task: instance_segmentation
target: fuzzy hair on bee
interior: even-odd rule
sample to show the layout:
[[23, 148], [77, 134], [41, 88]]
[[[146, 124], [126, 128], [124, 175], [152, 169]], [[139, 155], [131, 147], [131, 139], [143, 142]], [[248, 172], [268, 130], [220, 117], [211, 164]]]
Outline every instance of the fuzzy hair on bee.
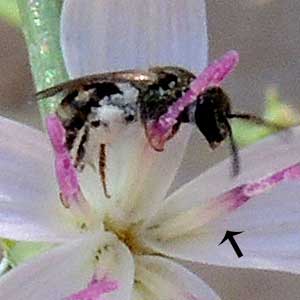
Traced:
[[[88, 76], [69, 81], [37, 93], [38, 100], [60, 94], [62, 99], [56, 111], [55, 116], [62, 126], [64, 133], [63, 141], [66, 151], [70, 154], [73, 172], [81, 172], [89, 160], [98, 162], [99, 174], [105, 195], [108, 199], [110, 195], [106, 182], [106, 146], [115, 140], [123, 128], [135, 122], [140, 122], [145, 129], [145, 134], [152, 148], [157, 151], [162, 151], [166, 142], [174, 136], [182, 123], [189, 123], [194, 124], [204, 136], [212, 149], [214, 149], [229, 136], [233, 161], [233, 176], [238, 175], [240, 167], [237, 147], [233, 137], [229, 119], [234, 118], [241, 118], [261, 124], [268, 125], [264, 120], [252, 115], [231, 112], [230, 98], [219, 85], [233, 70], [238, 62], [238, 54], [234, 51], [230, 51], [221, 58], [209, 66], [197, 77], [189, 71], [179, 67], [167, 66], [151, 68], [147, 71], [129, 70]], [[52, 128], [48, 126], [48, 131], [55, 130]]]

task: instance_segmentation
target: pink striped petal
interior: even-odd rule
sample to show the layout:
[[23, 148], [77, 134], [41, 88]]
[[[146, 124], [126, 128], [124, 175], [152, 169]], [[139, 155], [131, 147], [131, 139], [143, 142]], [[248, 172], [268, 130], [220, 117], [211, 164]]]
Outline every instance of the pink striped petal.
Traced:
[[114, 291], [119, 288], [118, 287], [118, 282], [113, 280], [110, 280], [105, 277], [104, 277], [99, 280], [95, 279], [94, 279], [89, 283], [88, 287], [79, 292], [76, 293], [64, 299], [67, 300], [101, 300], [105, 299], [101, 295], [106, 294]]
[[233, 179], [230, 175], [231, 167], [231, 159], [229, 158], [213, 167], [180, 188], [167, 198], [162, 205], [164, 207], [164, 213], [169, 212], [166, 216], [175, 214], [186, 211], [194, 207], [206, 204], [210, 199], [214, 199], [223, 194], [247, 183], [255, 182], [261, 179], [280, 172], [285, 169], [300, 162], [300, 127], [295, 127], [287, 132], [283, 132], [272, 136], [265, 139], [240, 151], [241, 163], [241, 173]]
[[55, 158], [55, 167], [57, 180], [60, 188], [60, 198], [65, 208], [69, 209], [77, 215], [79, 214], [80, 216], [88, 219], [92, 219], [91, 212], [91, 208], [89, 204], [84, 197], [81, 191], [77, 171], [74, 165], [70, 154], [67, 148], [66, 143], [66, 133], [64, 128], [59, 118], [55, 115], [51, 115], [46, 118], [47, 130], [53, 147]]
[[47, 117], [46, 122], [49, 136], [52, 143], [53, 148], [55, 156], [56, 175], [65, 204], [65, 206], [69, 207], [72, 205], [72, 201], [78, 201], [80, 197], [80, 189], [78, 179], [77, 172], [75, 168], [72, 163], [71, 157], [66, 146], [66, 133], [64, 128], [61, 122], [57, 116], [52, 115]]
[[[300, 221], [300, 205], [298, 197], [300, 190], [300, 184], [296, 181], [291, 181], [280, 184], [267, 193], [262, 194], [253, 198], [244, 205], [229, 214], [221, 216], [213, 221], [203, 226], [196, 232], [175, 239], [171, 239], [167, 241], [159, 241], [154, 239], [148, 240], [150, 245], [157, 251], [166, 255], [201, 263], [240, 268], [250, 268], [281, 271], [292, 273], [300, 274], [300, 240], [299, 235]], [[229, 241], [219, 245], [223, 238], [227, 230], [238, 232], [244, 232], [234, 237], [243, 254], [242, 258], [238, 258], [232, 246]]]
[[[241, 177], [232, 182], [233, 187], [219, 196], [213, 195], [218, 191], [223, 190], [226, 185], [230, 186], [230, 182], [222, 169], [226, 164], [222, 163], [217, 167], [222, 174], [216, 174], [216, 170], [208, 171], [208, 179], [203, 175], [171, 196], [164, 206], [152, 220], [145, 233], [146, 243], [156, 251], [178, 258], [207, 263], [240, 267], [272, 269], [300, 273], [300, 258], [299, 254], [300, 244], [298, 233], [300, 226], [300, 202], [295, 199], [300, 190], [300, 167], [299, 162], [289, 167], [288, 164], [299, 161], [299, 141], [297, 137], [300, 128], [295, 128], [289, 141], [272, 137], [261, 143], [243, 151], [241, 157], [246, 166], [253, 167], [248, 174], [242, 174]], [[230, 243], [219, 245], [227, 230], [234, 231], [243, 231], [244, 233], [236, 237], [237, 241], [243, 241], [245, 255], [240, 259], [238, 259]], [[269, 156], [258, 150], [268, 150], [267, 145], [269, 146]], [[254, 179], [254, 174], [266, 175], [261, 178]], [[263, 156], [263, 160], [255, 160], [255, 150], [258, 157]], [[235, 186], [237, 182], [243, 181], [241, 185]], [[273, 175], [267, 175], [273, 170]], [[201, 185], [201, 179], [206, 183]], [[252, 157], [252, 163], [248, 160]], [[193, 186], [196, 182], [199, 186]], [[214, 173], [214, 177], [209, 176]], [[213, 197], [208, 197], [209, 193]], [[210, 178], [211, 182], [207, 182]]]

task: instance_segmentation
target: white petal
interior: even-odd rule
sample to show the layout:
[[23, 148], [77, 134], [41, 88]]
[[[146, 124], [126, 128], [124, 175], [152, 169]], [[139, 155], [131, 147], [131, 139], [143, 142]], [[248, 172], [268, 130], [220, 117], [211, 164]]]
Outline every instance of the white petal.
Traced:
[[245, 231], [236, 238], [239, 246], [243, 252], [244, 256], [238, 262], [233, 253], [230, 244], [224, 244], [206, 254], [202, 259], [211, 263], [232, 266], [286, 271], [300, 274], [300, 239], [299, 235], [300, 225], [300, 204], [299, 200], [300, 186], [300, 182], [287, 182], [281, 184], [269, 193], [257, 197], [243, 206], [232, 214], [222, 218], [209, 225], [206, 230], [210, 232], [213, 241], [218, 241], [227, 229], [235, 231]]
[[[207, 223], [228, 211], [227, 205], [228, 201], [221, 201], [221, 197], [230, 198], [230, 192], [234, 188], [240, 186], [245, 183], [256, 181], [262, 177], [273, 174], [299, 161], [300, 157], [299, 151], [300, 147], [299, 136], [300, 138], [300, 126], [291, 131], [289, 136], [285, 136], [279, 135], [271, 137], [246, 149], [241, 151], [241, 159], [243, 168], [240, 176], [234, 179], [229, 175], [231, 159], [227, 160], [219, 164], [198, 177], [175, 192], [166, 199], [158, 213], [154, 216], [147, 226], [149, 228], [156, 228], [150, 231], [152, 236], [159, 234], [160, 239], [165, 239], [166, 233], [168, 239], [184, 234], [193, 230], [198, 230], [199, 227]], [[158, 223], [160, 228], [156, 229]], [[218, 204], [221, 202], [226, 205]]]
[[137, 221], [148, 218], [157, 208], [166, 194], [174, 178], [183, 156], [186, 145], [190, 136], [191, 130], [190, 126], [182, 126], [180, 130], [174, 138], [170, 141], [163, 152], [157, 152], [152, 149], [139, 125], [135, 125], [127, 128], [121, 138], [110, 146], [107, 151], [108, 163], [108, 186], [111, 190], [112, 200], [115, 204], [122, 212], [127, 221]]
[[69, 237], [74, 230], [66, 224], [62, 227], [62, 220], [58, 195], [53, 168], [52, 152], [46, 136], [42, 132], [6, 119], [0, 117], [0, 167], [1, 171], [0, 176], [0, 236], [11, 239], [22, 240], [57, 241]]
[[[300, 224], [300, 204], [299, 200], [300, 186], [299, 182], [290, 182], [281, 184], [270, 192], [256, 197], [232, 213], [203, 227], [197, 236], [192, 239], [187, 237], [162, 243], [156, 242], [151, 245], [161, 252], [183, 259], [186, 259], [199, 262], [233, 267], [267, 269], [296, 273], [300, 274], [300, 240], [299, 236]], [[227, 230], [239, 232], [240, 230], [244, 232], [234, 237], [243, 254], [241, 258], [237, 257], [229, 241], [228, 241], [218, 247]]]
[[170, 300], [174, 299], [179, 300], [197, 300], [203, 299], [210, 300], [219, 298], [203, 281], [194, 274], [178, 264], [164, 258], [152, 256], [140, 256], [136, 258], [136, 273], [135, 277], [134, 300], [148, 300], [152, 299], [161, 300]]
[[204, 68], [207, 62], [207, 42], [205, 0], [181, 0], [171, 1], [149, 0], [145, 1], [133, 0], [89, 0], [87, 5], [86, 1], [76, 0], [65, 0], [62, 13], [62, 22], [61, 43], [68, 72], [73, 77], [79, 77], [87, 74], [136, 68], [140, 69], [155, 65], [179, 65], [198, 72]]
[[[1, 299], [20, 300], [26, 299], [35, 300], [61, 300], [73, 294], [85, 289], [95, 275], [95, 268], [99, 272], [103, 272], [104, 275], [111, 280], [116, 280], [119, 284], [119, 288], [109, 294], [105, 294], [106, 299], [130, 299], [132, 290], [134, 267], [133, 260], [129, 251], [124, 245], [110, 235], [103, 233], [101, 237], [94, 235], [89, 236], [84, 239], [71, 242], [63, 246], [58, 247], [11, 271], [6, 275], [0, 279]], [[99, 266], [97, 266], [95, 256], [99, 254]], [[104, 249], [101, 254], [97, 253], [97, 249]], [[112, 254], [109, 257], [108, 253]]]

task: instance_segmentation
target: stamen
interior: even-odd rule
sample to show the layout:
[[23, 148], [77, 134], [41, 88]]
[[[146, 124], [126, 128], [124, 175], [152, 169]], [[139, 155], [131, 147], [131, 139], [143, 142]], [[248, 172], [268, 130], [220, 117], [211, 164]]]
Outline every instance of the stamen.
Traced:
[[117, 281], [111, 280], [109, 280], [105, 277], [101, 278], [103, 279], [98, 280], [94, 278], [89, 284], [87, 288], [80, 291], [64, 299], [65, 300], [104, 300], [103, 296], [101, 295], [106, 294], [112, 292], [117, 289], [118, 289], [118, 285]]
[[84, 132], [82, 136], [81, 137], [79, 145], [77, 150], [76, 157], [74, 164], [75, 169], [78, 170], [82, 171], [85, 165], [83, 162], [83, 160], [86, 151], [85, 146], [86, 145], [89, 138], [89, 128], [87, 125], [84, 129]]
[[152, 147], [158, 151], [162, 151], [165, 143], [169, 138], [172, 132], [172, 127], [178, 122], [178, 118], [181, 112], [198, 99], [196, 98], [208, 88], [214, 86], [219, 86], [225, 78], [230, 75], [239, 62], [239, 56], [237, 52], [233, 50], [227, 52], [224, 56], [210, 65], [191, 83], [190, 88], [185, 94], [172, 105], [171, 105], [166, 113], [160, 117], [158, 121], [152, 123], [147, 126], [147, 136]]
[[101, 144], [100, 147], [99, 164], [99, 171], [103, 188], [104, 194], [106, 198], [111, 198], [111, 196], [108, 192], [107, 188], [106, 173], [106, 146], [105, 144]]

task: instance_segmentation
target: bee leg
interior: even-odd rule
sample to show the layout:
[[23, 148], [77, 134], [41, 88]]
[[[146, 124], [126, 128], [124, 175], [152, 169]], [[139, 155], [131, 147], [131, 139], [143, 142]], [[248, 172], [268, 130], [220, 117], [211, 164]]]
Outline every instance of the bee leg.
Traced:
[[111, 195], [108, 193], [106, 175], [106, 145], [104, 144], [100, 144], [99, 163], [99, 173], [101, 180], [102, 185], [105, 197], [107, 198], [111, 198]]
[[279, 131], [281, 130], [288, 129], [288, 126], [281, 125], [271, 121], [269, 121], [254, 115], [242, 113], [229, 113], [231, 114], [227, 114], [226, 117], [231, 119], [234, 118], [242, 119], [256, 124], [259, 125], [264, 126], [271, 129]]
[[238, 151], [238, 147], [234, 138], [233, 135], [231, 127], [228, 121], [226, 119], [225, 123], [227, 127], [229, 137], [231, 154], [232, 158], [232, 176], [235, 177], [239, 175], [240, 171], [240, 161]]
[[84, 132], [82, 136], [76, 153], [76, 157], [74, 163], [75, 168], [80, 171], [83, 171], [84, 167], [84, 162], [83, 160], [86, 153], [86, 151], [85, 146], [88, 141], [89, 137], [89, 128], [87, 125], [84, 129]]

